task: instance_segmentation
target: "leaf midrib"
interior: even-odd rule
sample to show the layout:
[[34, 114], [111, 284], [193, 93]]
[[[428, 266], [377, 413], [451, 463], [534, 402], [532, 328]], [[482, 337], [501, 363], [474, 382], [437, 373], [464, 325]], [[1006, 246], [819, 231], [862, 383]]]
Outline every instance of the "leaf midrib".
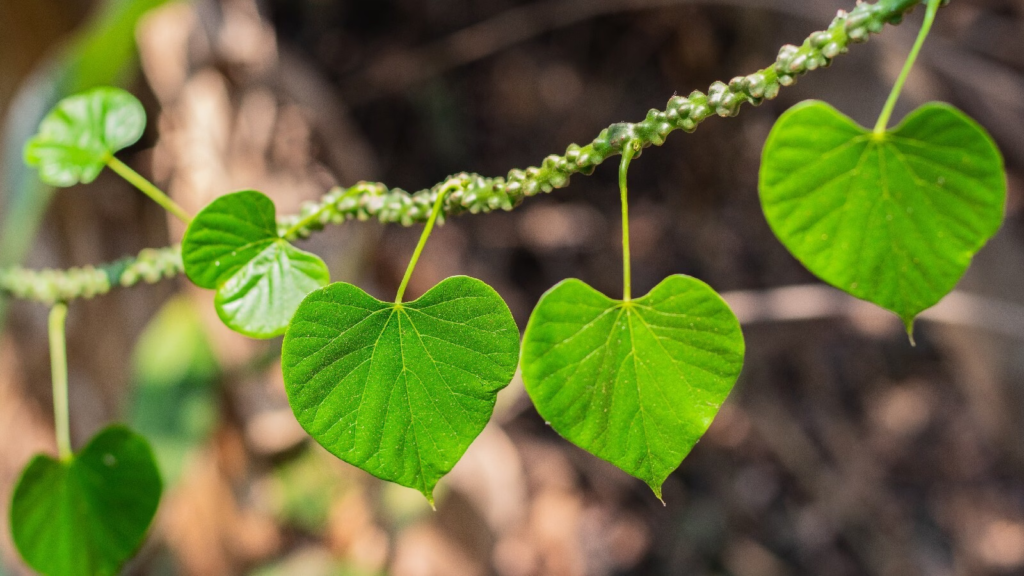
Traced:
[[[436, 398], [414, 367], [410, 367], [406, 359], [404, 335], [402, 320], [403, 315], [429, 361], [430, 365], [437, 377], [454, 397], [480, 398], [461, 392], [457, 392], [439, 368], [439, 364], [423, 341], [423, 335], [417, 327], [408, 310], [418, 310], [410, 306], [390, 304], [373, 312], [331, 340], [332, 342], [378, 313], [387, 311], [388, 315], [372, 346], [369, 362], [368, 372], [372, 371], [381, 340], [388, 330], [393, 319], [397, 319], [397, 326], [401, 369], [391, 383], [389, 394], [393, 394], [401, 378], [405, 377], [405, 393], [410, 422], [409, 427], [412, 433], [417, 457], [419, 488], [424, 493], [428, 488], [426, 484], [427, 471], [424, 465], [417, 426], [418, 420], [411, 405], [410, 382], [410, 374], [418, 381], [424, 394], [429, 400], [435, 412], [439, 414], [447, 426], [455, 435], [459, 433], [445, 412], [438, 406]], [[355, 422], [362, 420], [362, 410], [367, 396], [368, 378], [362, 381], [363, 392], [360, 397], [360, 402], [355, 411]], [[382, 429], [377, 439], [379, 453], [383, 440], [383, 427], [386, 423], [390, 412], [391, 400], [383, 417]], [[475, 353], [489, 361], [494, 362], [487, 354], [464, 346], [458, 346]], [[427, 435], [440, 457], [446, 452], [440, 449], [432, 435]], [[344, 357], [340, 357], [317, 373], [321, 373], [328, 370]], [[461, 402], [456, 402], [465, 414], [472, 414]], [[315, 406], [314, 421], [323, 404]], [[346, 373], [340, 380], [347, 378], [355, 369]], [[476, 375], [481, 380], [486, 380], [483, 376]], [[458, 344], [441, 339], [454, 345]]]

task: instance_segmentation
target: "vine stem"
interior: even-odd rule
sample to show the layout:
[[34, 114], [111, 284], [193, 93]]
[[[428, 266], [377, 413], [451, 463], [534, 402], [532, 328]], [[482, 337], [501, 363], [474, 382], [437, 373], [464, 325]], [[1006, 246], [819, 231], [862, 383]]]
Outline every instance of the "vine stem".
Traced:
[[874, 128], [873, 133], [876, 138], [883, 136], [887, 130], [888, 124], [895, 106], [926, 39], [929, 34], [935, 19], [941, 0], [928, 0], [924, 21], [915, 42], [900, 74], [886, 102]]
[[425, 226], [397, 292], [395, 304], [400, 305], [414, 269], [436, 222], [448, 192], [456, 186], [451, 183], [442, 188], [438, 194], [432, 209], [431, 214]]
[[65, 303], [57, 303], [51, 309], [48, 325], [50, 350], [54, 413], [56, 438], [59, 456], [61, 460], [67, 462], [73, 457], [70, 438], [68, 388], [68, 373], [65, 330], [68, 308]]
[[[334, 208], [334, 204], [328, 203], [324, 203], [318, 209], [299, 220], [287, 229], [281, 237], [288, 239], [299, 233], [302, 230], [319, 220], [325, 212], [328, 212]], [[338, 203], [357, 194], [360, 191], [358, 187], [352, 187], [337, 200]]]
[[[800, 75], [825, 67], [853, 44], [863, 42], [887, 24], [898, 24], [906, 13], [923, 3], [935, 7], [936, 0], [879, 0], [875, 3], [861, 2], [849, 13], [841, 10], [825, 30], [810, 34], [801, 46], [785, 45], [774, 63], [755, 73], [712, 84], [707, 94], [696, 90], [688, 96], [673, 95], [664, 111], [651, 110], [642, 122], [612, 124], [587, 145], [570, 144], [564, 155], [549, 155], [539, 167], [511, 170], [506, 178], [486, 178], [472, 173], [455, 176], [444, 207], [447, 214], [478, 213], [515, 209], [524, 199], [567, 186], [573, 174], [589, 175], [608, 158], [621, 153], [622, 138], [635, 138], [643, 147], [662, 145], [669, 134], [675, 130], [694, 131], [701, 122], [714, 115], [734, 117], [744, 103], [755, 104], [775, 98], [781, 88], [792, 84]], [[45, 303], [91, 297], [109, 292], [113, 286], [134, 286], [141, 278], [151, 283], [183, 272], [179, 247], [143, 252], [159, 256], [156, 266], [140, 257], [94, 267], [36, 271], [18, 267], [0, 268], [0, 297], [8, 295]], [[341, 194], [330, 192], [318, 203], [304, 206], [302, 215], [278, 220], [287, 237], [305, 237], [329, 223], [371, 219], [408, 226], [427, 221], [439, 190], [447, 188], [445, 183], [412, 194], [374, 182], [359, 182]], [[154, 187], [139, 176], [135, 185]], [[340, 199], [350, 197], [352, 201], [342, 207]], [[135, 175], [126, 166], [123, 175]]]
[[300, 220], [295, 224], [288, 228], [281, 236], [284, 238], [288, 238], [295, 234], [299, 231], [307, 227], [311, 224], [319, 220], [323, 213], [328, 211], [332, 206], [325, 204], [311, 214]]
[[628, 206], [628, 196], [627, 183], [629, 166], [636, 152], [636, 142], [630, 142], [623, 148], [619, 170], [619, 182], [622, 210], [622, 230], [623, 236], [622, 240], [623, 254], [623, 301], [628, 303], [631, 299], [631, 266]]
[[162, 207], [187, 225], [191, 224], [192, 216], [157, 187], [145, 178], [112, 155], [107, 161], [107, 166], [112, 170], [145, 194]]

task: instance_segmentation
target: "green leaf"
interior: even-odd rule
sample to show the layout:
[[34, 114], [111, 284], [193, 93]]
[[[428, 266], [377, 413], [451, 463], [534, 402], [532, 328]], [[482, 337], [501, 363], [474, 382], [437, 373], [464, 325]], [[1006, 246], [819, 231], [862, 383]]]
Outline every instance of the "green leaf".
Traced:
[[675, 470], [705, 432], [731, 390], [742, 368], [745, 346], [739, 323], [725, 302], [709, 286], [692, 277], [676, 275], [666, 279], [645, 296], [626, 302], [610, 299], [576, 278], [561, 282], [544, 295], [531, 316], [524, 336], [522, 365], [524, 384], [540, 415], [564, 438], [647, 483], [660, 499], [662, 482]]
[[498, 391], [509, 384], [517, 367], [520, 334], [507, 306], [493, 289], [477, 279], [461, 276], [446, 279], [415, 301], [399, 304], [379, 301], [352, 284], [336, 283], [310, 294], [300, 306], [285, 337], [282, 352], [282, 364], [288, 399], [301, 426], [332, 454], [380, 478], [419, 490], [430, 500], [437, 481], [454, 466], [491, 417]]
[[117, 152], [137, 142], [142, 135], [146, 124], [146, 115], [142, 104], [131, 94], [121, 89], [105, 87], [93, 89], [64, 99], [41, 121], [38, 133], [26, 143], [24, 154], [26, 163], [38, 168], [40, 179], [53, 186], [68, 187], [80, 183], [89, 183], [96, 179], [110, 157]]
[[907, 116], [902, 123], [879, 138], [823, 102], [810, 101], [790, 109], [778, 120], [765, 145], [760, 176], [760, 193], [765, 216], [778, 238], [810, 271], [831, 285], [897, 313], [910, 329], [914, 318], [951, 291], [968, 267], [973, 256], [999, 228], [1003, 220], [1006, 198], [1006, 178], [1002, 157], [994, 142], [978, 124], [950, 105], [925, 104]]
[[278, 235], [276, 220], [276, 212], [273, 202], [259, 191], [245, 191], [221, 196], [197, 215], [187, 230], [182, 243], [182, 254], [186, 274], [198, 286], [217, 290], [215, 306], [219, 316], [233, 330], [255, 338], [268, 338], [283, 334], [296, 309], [307, 294], [329, 283], [329, 269], [320, 258], [296, 248]]
[[145, 439], [120, 426], [112, 426], [98, 433], [84, 449], [68, 462], [61, 462], [44, 455], [37, 455], [25, 470], [14, 492], [10, 515], [13, 539], [19, 551], [28, 564], [42, 574], [66, 576], [114, 575], [140, 545], [157, 509], [162, 489], [161, 480], [149, 447]]

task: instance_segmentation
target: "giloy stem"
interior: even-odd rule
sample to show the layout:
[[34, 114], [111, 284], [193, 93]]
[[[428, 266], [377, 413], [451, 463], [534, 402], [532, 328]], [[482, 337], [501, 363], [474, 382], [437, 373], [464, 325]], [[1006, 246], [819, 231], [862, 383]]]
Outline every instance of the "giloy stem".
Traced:
[[[488, 178], [467, 174], [451, 193], [446, 207], [450, 213], [476, 213], [514, 209], [522, 199], [568, 185], [570, 172], [587, 174], [619, 150], [609, 144], [606, 132], [584, 147], [571, 145], [564, 156], [550, 155], [539, 168], [511, 171], [508, 178]], [[854, 41], [849, 34], [857, 30], [861, 41], [885, 24], [896, 24], [905, 13], [928, 0], [879, 0], [876, 4], [860, 3], [848, 14], [842, 11], [825, 31], [813, 33], [803, 45], [766, 68], [749, 75], [747, 79], [760, 77], [757, 98], [770, 99], [778, 91], [780, 65], [791, 78], [812, 70], [807, 64], [811, 56], [839, 56]], [[301, 236], [313, 232], [309, 227], [321, 221], [341, 222], [353, 219], [376, 219], [383, 223], [398, 223], [406, 227], [427, 220], [428, 214], [420, 207], [433, 205], [439, 186], [412, 194], [377, 183], [360, 181], [340, 197], [352, 196], [355, 201], [342, 208], [337, 196], [330, 193], [308, 212], [316, 217], [297, 216], [281, 219], [280, 225], [287, 229], [286, 236]], [[81, 283], [77, 277], [78, 270], [33, 271], [18, 267], [0, 268], [0, 296], [8, 295], [46, 303], [52, 302], [55, 292], [65, 301], [106, 293], [110, 287], [97, 291], [92, 289], [92, 283]], [[645, 145], [660, 145], [668, 134], [658, 131], [672, 115], [676, 116], [671, 128], [693, 131], [700, 122], [719, 111], [708, 106], [708, 96], [698, 91], [687, 97], [673, 97], [665, 111], [649, 113], [647, 120], [632, 125]], [[723, 113], [731, 115], [739, 111], [739, 105], [754, 98], [753, 86], [748, 84], [734, 88], [721, 83], [718, 91], [728, 89], [731, 107], [719, 103]], [[160, 250], [179, 264], [164, 277], [181, 272], [179, 247]], [[111, 277], [115, 279], [130, 261], [95, 266], [99, 270], [111, 270]], [[830, 33], [834, 43], [818, 49], [810, 41], [825, 32]], [[685, 125], [679, 125], [683, 108], [689, 110]], [[776, 91], [760, 93], [765, 83], [771, 84]], [[795, 60], [804, 62], [800, 72], [793, 70]], [[133, 282], [111, 282], [111, 285], [130, 286]], [[160, 277], [154, 276], [146, 282], [156, 282]], [[855, 27], [851, 21], [853, 17], [858, 17]]]
[[[331, 204], [325, 203], [316, 210], [298, 221], [287, 229], [281, 236], [286, 239], [289, 239], [321, 218], [324, 213], [329, 211], [335, 207]], [[339, 203], [344, 200], [357, 194], [359, 191], [358, 187], [352, 187], [336, 201]]]

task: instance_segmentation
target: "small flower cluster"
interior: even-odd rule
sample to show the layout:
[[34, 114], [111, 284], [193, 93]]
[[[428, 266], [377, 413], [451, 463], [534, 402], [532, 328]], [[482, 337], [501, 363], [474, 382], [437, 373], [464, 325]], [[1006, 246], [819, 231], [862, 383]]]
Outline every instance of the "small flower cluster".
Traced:
[[166, 248], [160, 249], [144, 249], [134, 258], [125, 259], [106, 268], [112, 282], [116, 282], [120, 287], [131, 287], [141, 281], [150, 284], [156, 283], [165, 278], [171, 278], [183, 272], [184, 268], [179, 245]]
[[444, 190], [447, 195], [440, 219], [446, 214], [451, 215], [465, 212], [478, 213], [500, 209], [511, 210], [522, 200], [522, 195], [513, 193], [503, 178], [488, 178], [475, 174], [459, 173], [429, 189], [411, 194], [399, 188], [390, 189], [384, 184], [373, 182], [361, 182], [347, 189], [338, 187], [331, 190], [317, 202], [308, 202], [303, 205], [299, 215], [280, 218], [278, 228], [282, 236], [290, 240], [308, 237], [312, 232], [323, 229], [327, 224], [338, 224], [351, 219], [363, 221], [376, 219], [383, 223], [396, 223], [406, 226], [427, 220], [438, 195]]
[[183, 271], [179, 246], [160, 249], [146, 249], [133, 258], [128, 258], [100, 267], [87, 266], [60, 270], [28, 270], [20, 268], [0, 269], [0, 291], [24, 299], [28, 299], [48, 304], [82, 298], [87, 299], [108, 293], [112, 286], [130, 287], [141, 281], [152, 284], [177, 275]]
[[0, 289], [18, 298], [29, 299], [48, 304], [79, 298], [89, 298], [109, 292], [111, 285], [109, 277], [104, 270], [89, 266], [64, 270], [54, 270], [50, 269], [38, 270], [12, 269], [0, 270]]

